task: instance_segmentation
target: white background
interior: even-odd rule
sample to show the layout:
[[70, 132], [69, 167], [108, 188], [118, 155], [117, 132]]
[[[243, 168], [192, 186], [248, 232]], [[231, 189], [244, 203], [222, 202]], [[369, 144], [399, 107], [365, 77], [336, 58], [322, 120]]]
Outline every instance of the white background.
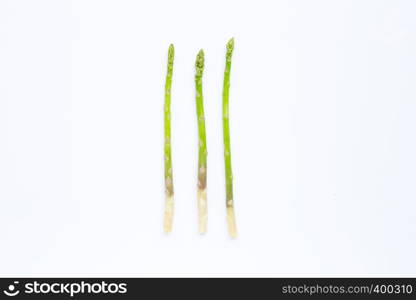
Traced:
[[[416, 276], [416, 134], [416, 2], [408, 1], [99, 1], [0, 1], [0, 276]], [[204, 86], [209, 158], [208, 177], [209, 225], [207, 236], [198, 236], [196, 200], [197, 133], [193, 80], [195, 55], [201, 47], [206, 51]], [[221, 110], [221, 100], [225, 45], [229, 37], [235, 37], [235, 49], [231, 76], [230, 115], [236, 211], [239, 233], [238, 240], [229, 240], [226, 229]], [[176, 210], [173, 233], [168, 237], [162, 233], [163, 199], [163, 94], [167, 49], [170, 42], [175, 44], [176, 52], [172, 94], [172, 135]]]

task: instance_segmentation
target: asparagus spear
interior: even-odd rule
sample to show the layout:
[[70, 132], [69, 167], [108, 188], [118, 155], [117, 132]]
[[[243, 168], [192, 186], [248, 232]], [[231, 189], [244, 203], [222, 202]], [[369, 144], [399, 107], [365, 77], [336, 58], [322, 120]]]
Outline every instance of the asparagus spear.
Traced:
[[202, 79], [204, 67], [204, 54], [203, 50], [200, 50], [197, 55], [195, 66], [196, 71], [195, 75], [196, 97], [196, 107], [198, 127], [199, 139], [198, 146], [199, 144], [198, 165], [198, 177], [197, 198], [198, 202], [199, 224], [199, 233], [205, 233], [207, 229], [207, 197], [206, 193], [207, 173], [207, 156], [206, 135], [204, 111], [203, 102]]
[[171, 146], [171, 126], [170, 122], [171, 114], [170, 110], [171, 100], [171, 88], [173, 67], [174, 57], [174, 48], [173, 44], [170, 44], [168, 52], [168, 60], [165, 87], [164, 119], [164, 154], [165, 168], [164, 172], [165, 180], [165, 202], [164, 225], [164, 229], [165, 233], [171, 232], [172, 228], [174, 205], [174, 201], [173, 197], [174, 195], [173, 184], [172, 169]]
[[230, 144], [229, 119], [229, 96], [230, 78], [230, 74], [232, 55], [234, 47], [234, 40], [233, 38], [228, 41], [226, 49], [226, 61], [224, 74], [223, 89], [223, 129], [224, 151], [225, 172], [226, 188], [226, 201], [227, 217], [228, 229], [229, 233], [232, 238], [237, 238], [237, 232], [234, 209], [232, 177], [231, 153]]

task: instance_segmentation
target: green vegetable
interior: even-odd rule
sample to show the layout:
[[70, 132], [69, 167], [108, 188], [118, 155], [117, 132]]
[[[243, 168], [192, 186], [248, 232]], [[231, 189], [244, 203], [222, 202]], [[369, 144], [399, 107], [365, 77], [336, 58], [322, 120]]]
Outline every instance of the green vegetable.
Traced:
[[207, 195], [206, 191], [207, 179], [207, 155], [206, 136], [205, 121], [203, 101], [202, 79], [204, 68], [204, 53], [202, 49], [198, 53], [195, 64], [195, 70], [196, 68], [195, 76], [196, 98], [196, 106], [198, 129], [199, 138], [198, 143], [199, 150], [198, 159], [198, 178], [197, 197], [198, 203], [199, 225], [199, 233], [205, 233], [207, 229]]
[[164, 154], [165, 168], [164, 172], [165, 182], [165, 202], [164, 225], [164, 231], [167, 233], [171, 232], [173, 220], [174, 202], [173, 196], [174, 196], [173, 182], [172, 169], [171, 146], [171, 121], [170, 123], [171, 115], [170, 107], [171, 105], [171, 89], [173, 68], [174, 56], [174, 47], [172, 43], [169, 47], [168, 56], [167, 72], [166, 76], [165, 89], [164, 117]]
[[226, 61], [224, 74], [223, 89], [223, 129], [224, 151], [225, 172], [226, 190], [226, 201], [227, 217], [228, 229], [229, 233], [232, 238], [237, 238], [237, 230], [234, 211], [233, 188], [232, 180], [233, 178], [232, 172], [231, 157], [230, 137], [229, 120], [229, 98], [230, 76], [231, 65], [233, 49], [234, 49], [234, 40], [233, 38], [228, 41], [226, 49]]

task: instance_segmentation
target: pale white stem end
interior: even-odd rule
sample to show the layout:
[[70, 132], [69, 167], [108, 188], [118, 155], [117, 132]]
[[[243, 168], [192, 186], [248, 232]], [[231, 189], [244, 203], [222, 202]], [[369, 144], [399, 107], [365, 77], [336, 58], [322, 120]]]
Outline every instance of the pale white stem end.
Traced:
[[174, 202], [173, 197], [171, 194], [170, 196], [166, 195], [165, 204], [164, 223], [164, 232], [166, 233], [170, 233], [172, 230], [173, 216], [174, 206]]
[[197, 195], [198, 201], [199, 222], [199, 233], [202, 234], [206, 233], [207, 229], [207, 196], [206, 189], [198, 189]]
[[235, 219], [234, 208], [233, 206], [228, 206], [227, 209], [227, 218], [228, 228], [229, 234], [231, 238], [237, 238], [237, 228]]

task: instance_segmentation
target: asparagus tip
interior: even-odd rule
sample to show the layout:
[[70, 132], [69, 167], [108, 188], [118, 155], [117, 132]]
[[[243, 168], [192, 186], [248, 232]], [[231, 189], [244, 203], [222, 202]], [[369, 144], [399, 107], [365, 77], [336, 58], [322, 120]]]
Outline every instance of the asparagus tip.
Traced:
[[198, 53], [198, 56], [203, 58], [202, 59], [204, 58], [204, 50], [202, 49], [200, 49]]
[[232, 51], [234, 47], [234, 38], [231, 38], [227, 43], [227, 49], [228, 51]]
[[231, 238], [237, 238], [237, 230], [235, 218], [234, 209], [231, 205], [230, 207], [227, 207], [227, 219], [229, 234]]
[[168, 52], [168, 57], [169, 63], [173, 63], [174, 55], [174, 45], [172, 44], [170, 44]]
[[196, 69], [196, 71], [197, 75], [202, 76], [202, 75], [204, 68], [204, 52], [202, 49], [198, 52], [195, 65]]

